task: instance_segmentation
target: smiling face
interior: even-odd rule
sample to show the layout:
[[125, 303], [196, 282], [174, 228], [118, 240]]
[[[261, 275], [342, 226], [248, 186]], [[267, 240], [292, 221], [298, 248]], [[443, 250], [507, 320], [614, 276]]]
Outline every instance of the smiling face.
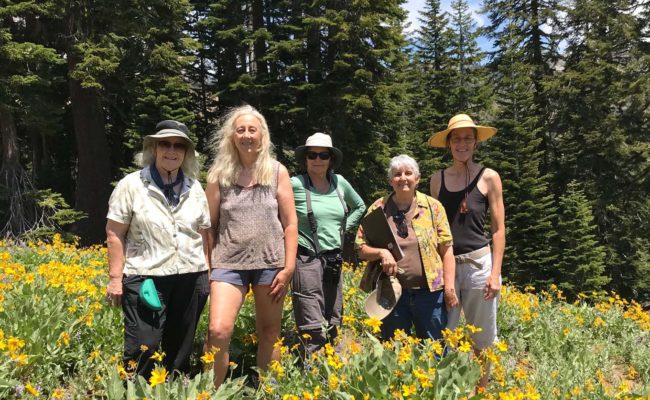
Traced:
[[184, 160], [187, 147], [186, 141], [177, 137], [168, 137], [170, 138], [161, 139], [156, 142], [155, 151], [156, 165], [159, 169], [161, 168], [165, 171], [173, 171], [180, 168]]
[[262, 135], [262, 130], [260, 122], [255, 116], [246, 113], [235, 120], [234, 129], [234, 134], [232, 135], [232, 139], [240, 155], [259, 152], [261, 147]]
[[[332, 164], [333, 160], [332, 155], [329, 148], [325, 147], [312, 147], [307, 148], [305, 152], [306, 164], [307, 172], [311, 175], [325, 175]], [[321, 153], [330, 155], [327, 160], [323, 160], [321, 157]]]
[[411, 167], [407, 166], [400, 166], [392, 170], [390, 181], [390, 184], [396, 194], [401, 194], [414, 193], [420, 180], [420, 176]]
[[466, 128], [462, 128], [454, 129], [449, 135], [447, 139], [450, 150], [454, 159], [462, 162], [466, 162], [472, 159], [476, 146], [476, 131], [472, 128], [468, 127]]

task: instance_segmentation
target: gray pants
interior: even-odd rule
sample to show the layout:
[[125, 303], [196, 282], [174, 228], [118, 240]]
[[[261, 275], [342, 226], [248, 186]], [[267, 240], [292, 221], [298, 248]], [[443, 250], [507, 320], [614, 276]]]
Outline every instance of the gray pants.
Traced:
[[343, 311], [343, 298], [342, 277], [336, 285], [331, 285], [323, 282], [323, 267], [319, 258], [302, 255], [297, 255], [296, 266], [292, 281], [292, 297], [294, 316], [300, 335], [308, 334], [310, 338], [303, 338], [307, 352], [316, 352], [329, 341], [333, 341], [337, 334], [337, 328], [341, 323]]

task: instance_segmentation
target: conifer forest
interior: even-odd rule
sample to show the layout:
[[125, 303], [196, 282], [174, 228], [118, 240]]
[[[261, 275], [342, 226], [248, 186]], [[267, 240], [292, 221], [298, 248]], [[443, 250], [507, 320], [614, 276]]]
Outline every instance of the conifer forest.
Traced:
[[405, 152], [420, 162], [422, 191], [428, 193], [429, 176], [450, 163], [450, 155], [425, 143], [432, 133], [446, 128], [449, 117], [462, 112], [471, 115], [478, 124], [497, 127], [497, 136], [479, 145], [477, 159], [502, 175], [506, 213], [507, 241], [503, 270], [504, 280], [518, 286], [555, 284], [568, 295], [605, 289], [642, 302], [650, 299], [650, 0], [482, 0], [480, 12], [487, 24], [478, 27], [466, 0], [453, 0], [447, 9], [437, 0], [426, 0], [418, 29], [410, 30], [402, 0], [68, 0], [8, 0], [0, 2], [0, 236], [21, 241], [56, 232], [78, 235], [83, 244], [103, 243], [108, 199], [114, 183], [134, 168], [133, 157], [159, 120], [176, 119], [189, 127], [206, 171], [211, 160], [210, 139], [226, 109], [246, 103], [255, 106], [267, 117], [276, 156], [292, 173], [297, 172], [293, 149], [316, 131], [328, 132], [345, 156], [339, 172], [356, 188], [367, 204], [389, 190], [386, 174], [389, 158]]

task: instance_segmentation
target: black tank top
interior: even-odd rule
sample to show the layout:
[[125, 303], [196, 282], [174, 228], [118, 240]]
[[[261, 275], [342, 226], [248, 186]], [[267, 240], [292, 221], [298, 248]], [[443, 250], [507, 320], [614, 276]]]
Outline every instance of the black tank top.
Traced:
[[[453, 249], [455, 255], [464, 254], [482, 248], [489, 244], [489, 240], [485, 233], [484, 227], [485, 219], [489, 204], [487, 197], [482, 194], [477, 188], [477, 184], [485, 169], [484, 166], [467, 188], [456, 192], [452, 192], [448, 191], [445, 185], [444, 171], [441, 172], [441, 185], [439, 195], [439, 200], [445, 209], [450, 226], [454, 242]], [[468, 198], [467, 205], [470, 211], [466, 214], [459, 213], [460, 205], [464, 198], [466, 189], [468, 192]]]

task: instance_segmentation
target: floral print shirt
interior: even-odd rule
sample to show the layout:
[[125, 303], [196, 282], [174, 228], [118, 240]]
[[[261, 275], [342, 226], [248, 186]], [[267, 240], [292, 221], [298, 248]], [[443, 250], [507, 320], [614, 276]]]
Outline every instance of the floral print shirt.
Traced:
[[[423, 267], [428, 286], [430, 291], [434, 291], [442, 289], [444, 285], [443, 276], [443, 268], [442, 259], [438, 251], [438, 245], [452, 246], [453, 242], [450, 227], [446, 215], [445, 210], [441, 203], [437, 200], [420, 192], [416, 192], [416, 200], [418, 209], [415, 214], [412, 220], [412, 227], [416, 235]], [[367, 210], [367, 214], [380, 207], [383, 208], [392, 194], [375, 201]], [[362, 226], [359, 226], [355, 243], [358, 248], [366, 243]]]

